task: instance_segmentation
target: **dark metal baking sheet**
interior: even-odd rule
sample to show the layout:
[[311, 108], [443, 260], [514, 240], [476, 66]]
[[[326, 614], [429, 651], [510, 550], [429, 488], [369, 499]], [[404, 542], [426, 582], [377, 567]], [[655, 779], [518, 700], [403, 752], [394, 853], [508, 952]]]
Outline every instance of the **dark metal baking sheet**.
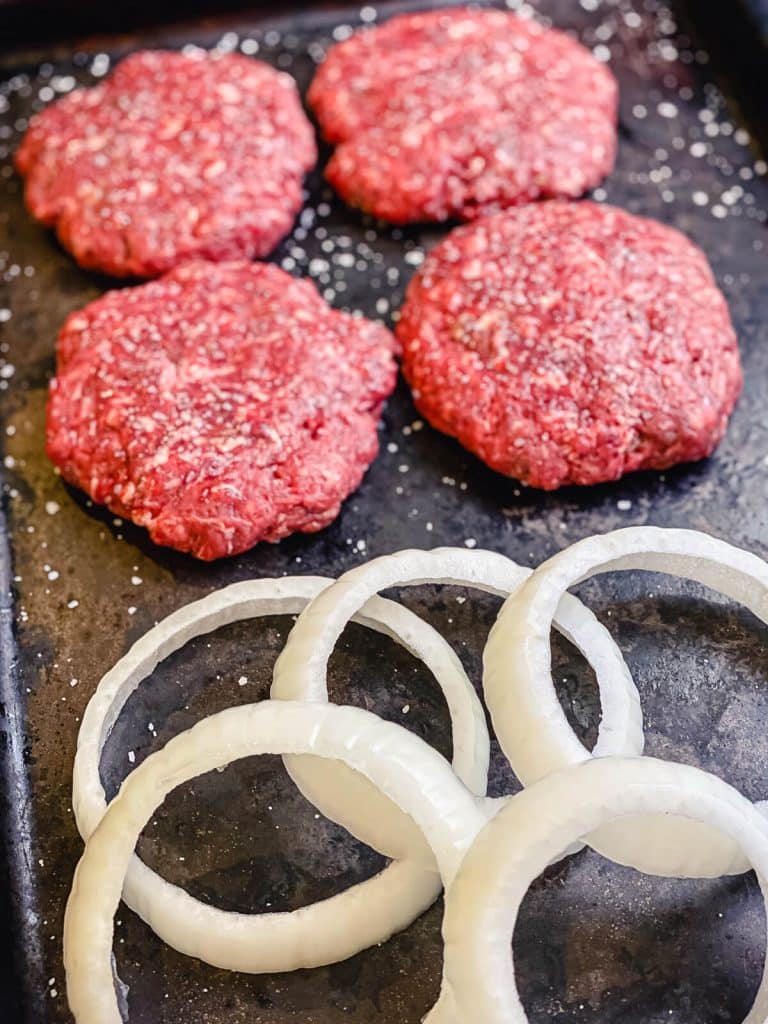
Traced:
[[[151, 623], [185, 602], [233, 580], [295, 572], [338, 574], [366, 557], [410, 546], [477, 543], [532, 564], [585, 534], [640, 523], [697, 527], [768, 556], [768, 297], [765, 166], [753, 142], [765, 125], [741, 121], [714, 82], [738, 69], [739, 54], [714, 66], [692, 28], [679, 28], [673, 10], [656, 0], [544, 0], [510, 4], [572, 30], [615, 68], [622, 86], [621, 147], [617, 169], [596, 196], [675, 225], [705, 248], [732, 307], [746, 367], [746, 390], [725, 439], [713, 460], [661, 474], [639, 474], [609, 486], [540, 494], [491, 473], [450, 440], [422, 425], [402, 385], [385, 411], [381, 455], [334, 525], [313, 537], [298, 537], [210, 566], [150, 545], [144, 536], [63, 486], [43, 455], [44, 389], [53, 370], [54, 337], [65, 316], [113, 283], [79, 270], [51, 236], [26, 217], [9, 156], [32, 111], [76, 82], [91, 83], [120, 54], [140, 45], [237, 45], [290, 71], [305, 87], [324, 46], [374, 11], [308, 12], [268, 24], [254, 18], [93, 42], [69, 57], [61, 50], [10, 66], [0, 92], [0, 327], [5, 505], [12, 557], [1, 585], [2, 817], [18, 981], [0, 986], [0, 1020], [54, 1024], [68, 1020], [61, 963], [61, 915], [80, 845], [70, 812], [70, 773], [79, 718], [100, 676]], [[710, 1024], [740, 1021], [756, 987], [763, 958], [764, 916], [753, 876], [703, 882], [661, 881], [619, 869], [587, 851], [539, 880], [526, 901], [515, 941], [523, 996], [533, 1021]], [[642, 574], [597, 580], [581, 592], [619, 637], [638, 681], [647, 715], [648, 752], [712, 768], [756, 799], [768, 791], [768, 631], [751, 616], [690, 586]], [[143, 857], [197, 895], [243, 911], [289, 908], [338, 890], [376, 870], [378, 857], [314, 815], [286, 780], [278, 760], [256, 758], [182, 788], [156, 816], [140, 843]], [[131, 1024], [243, 1022], [270, 1024], [417, 1024], [438, 991], [440, 904], [394, 940], [338, 966], [280, 977], [231, 975], [182, 958], [164, 946], [124, 907], [118, 914], [115, 954], [129, 994]], [[208, 711], [266, 696], [271, 663], [291, 623], [275, 620], [229, 627], [170, 658], [130, 702], [108, 745], [102, 770], [112, 792], [135, 760]], [[313, 276], [333, 303], [387, 319], [398, 308], [408, 276], [444, 228], [394, 230], [369, 221], [335, 200], [317, 173], [309, 180], [306, 212], [274, 258], [295, 273]], [[379, 710], [450, 750], [445, 712], [433, 683], [409, 656], [350, 627], [332, 663], [332, 695]], [[447, 631], [477, 681], [480, 649], [496, 608], [490, 599], [460, 601], [456, 590], [406, 592], [405, 601]], [[564, 705], [583, 736], [593, 735], [597, 713], [591, 676], [573, 650], [557, 642], [556, 661]], [[495, 751], [492, 791], [506, 792], [516, 784]]]

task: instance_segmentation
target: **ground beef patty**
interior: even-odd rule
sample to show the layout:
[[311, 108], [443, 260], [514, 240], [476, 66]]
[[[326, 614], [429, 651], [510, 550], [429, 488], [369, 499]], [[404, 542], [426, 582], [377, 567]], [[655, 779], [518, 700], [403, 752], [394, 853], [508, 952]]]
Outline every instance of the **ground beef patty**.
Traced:
[[261, 62], [239, 55], [145, 51], [128, 56], [108, 79], [94, 88], [79, 89], [35, 115], [16, 155], [16, 167], [26, 179], [25, 203], [36, 218], [55, 228], [62, 243], [82, 266], [121, 276], [153, 277], [192, 257], [220, 260], [266, 255], [289, 230], [302, 202], [302, 177], [316, 162], [315, 140], [292, 79]]
[[579, 196], [611, 171], [616, 149], [617, 85], [611, 72], [573, 39], [506, 12], [459, 8], [397, 17], [377, 28], [365, 29], [332, 48], [310, 87], [309, 98], [327, 140], [340, 144], [327, 167], [327, 178], [347, 201], [391, 222], [438, 221], [454, 217], [469, 219], [536, 198]]
[[554, 202], [524, 206], [455, 230], [429, 256], [409, 288], [397, 331], [404, 350], [404, 369], [419, 408], [434, 426], [452, 435], [494, 469], [541, 489], [611, 480], [633, 470], [664, 467], [709, 456], [721, 438], [743, 383], [739, 354], [725, 299], [716, 286], [704, 254], [679, 232], [607, 205]]
[[381, 405], [395, 385], [394, 338], [383, 326], [330, 309], [310, 282], [296, 280], [275, 266], [242, 262], [216, 264], [197, 261], [176, 269], [156, 282], [109, 293], [69, 317], [58, 339], [58, 365], [48, 404], [47, 451], [65, 479], [117, 513], [147, 528], [153, 540], [208, 560], [244, 551], [260, 540], [276, 541], [295, 531], [316, 532], [337, 517], [341, 501], [356, 488], [377, 452], [377, 426]]

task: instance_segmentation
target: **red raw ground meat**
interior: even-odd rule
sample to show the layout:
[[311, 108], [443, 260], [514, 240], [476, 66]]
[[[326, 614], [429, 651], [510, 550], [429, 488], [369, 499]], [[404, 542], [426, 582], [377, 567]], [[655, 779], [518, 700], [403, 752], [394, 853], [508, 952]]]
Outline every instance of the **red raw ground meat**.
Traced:
[[391, 222], [438, 221], [456, 217], [470, 219], [537, 198], [577, 197], [600, 182], [613, 166], [616, 151], [617, 85], [613, 75], [588, 50], [564, 34], [506, 12], [460, 8], [397, 17], [376, 28], [365, 29], [332, 48], [312, 82], [308, 97], [327, 140], [338, 144], [325, 175], [346, 201]]
[[314, 132], [302, 109], [294, 80], [259, 61], [235, 54], [213, 55], [203, 52], [140, 51], [124, 59], [108, 79], [94, 88], [78, 89], [35, 115], [16, 155], [16, 167], [26, 179], [25, 202], [33, 216], [55, 229], [62, 243], [82, 266], [118, 276], [154, 277], [191, 258], [222, 260], [265, 256], [287, 234], [302, 203], [302, 178], [317, 160]]
[[395, 339], [383, 326], [330, 309], [310, 282], [296, 280], [273, 265], [195, 261], [143, 286], [110, 292], [69, 317], [58, 339], [58, 368], [49, 396], [46, 451], [66, 479], [115, 512], [147, 528], [153, 540], [208, 560], [244, 551], [260, 540], [276, 541], [295, 531], [314, 532], [336, 518], [342, 500], [356, 489], [378, 450], [377, 425], [383, 403], [396, 381]]
[[419, 409], [435, 427], [453, 436], [495, 470], [542, 489], [612, 480], [630, 471], [667, 466], [708, 456], [721, 439], [743, 383], [738, 348], [725, 299], [716, 285], [704, 254], [678, 231], [607, 205], [555, 202], [526, 205], [455, 230], [433, 250], [410, 285], [397, 332], [404, 349], [404, 370]]

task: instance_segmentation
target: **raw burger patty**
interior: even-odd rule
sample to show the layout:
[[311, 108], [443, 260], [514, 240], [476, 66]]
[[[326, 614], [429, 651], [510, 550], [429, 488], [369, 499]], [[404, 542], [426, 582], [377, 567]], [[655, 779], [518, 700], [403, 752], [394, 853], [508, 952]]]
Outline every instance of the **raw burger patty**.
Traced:
[[59, 337], [57, 374], [51, 384], [47, 425], [47, 452], [64, 477], [115, 512], [147, 528], [153, 540], [208, 560], [244, 551], [260, 540], [276, 541], [295, 531], [316, 532], [337, 517], [341, 501], [357, 487], [378, 450], [377, 425], [382, 404], [395, 385], [394, 338], [383, 326], [330, 309], [309, 281], [297, 281], [275, 266], [242, 262], [216, 264], [198, 261], [179, 267], [156, 282], [108, 293], [68, 318]]
[[588, 202], [531, 204], [455, 230], [428, 257], [410, 286], [397, 330], [404, 350], [404, 370], [420, 410], [436, 428], [452, 435], [496, 470], [542, 489], [612, 480], [632, 470], [664, 467], [709, 456], [722, 437], [743, 382], [739, 354], [725, 299], [716, 285], [704, 254], [678, 231], [617, 209]]
[[314, 133], [302, 109], [292, 78], [244, 55], [145, 51], [128, 56], [108, 79], [94, 88], [78, 89], [35, 115], [16, 155], [16, 167], [26, 179], [25, 203], [36, 218], [55, 229], [62, 243], [82, 266], [121, 276], [155, 277], [188, 258], [229, 259], [265, 256], [289, 230], [302, 203], [302, 177], [317, 161]]
[[327, 168], [327, 178], [348, 202], [392, 222], [439, 221], [454, 217], [469, 219], [536, 198], [577, 197], [600, 182], [613, 166], [616, 147], [617, 85], [613, 75], [589, 51], [565, 35], [505, 12], [459, 8], [397, 17], [377, 28], [365, 29], [332, 48], [310, 87], [309, 98], [327, 140], [339, 144]]

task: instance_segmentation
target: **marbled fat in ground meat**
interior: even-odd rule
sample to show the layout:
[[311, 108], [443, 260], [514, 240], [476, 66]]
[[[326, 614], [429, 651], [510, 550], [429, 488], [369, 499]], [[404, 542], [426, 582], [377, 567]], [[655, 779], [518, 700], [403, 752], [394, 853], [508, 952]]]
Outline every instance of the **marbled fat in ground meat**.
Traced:
[[310, 87], [309, 98], [325, 137], [338, 145], [325, 174], [346, 201], [392, 222], [439, 221], [455, 217], [469, 219], [537, 198], [577, 197], [600, 182], [613, 166], [616, 149], [617, 85], [612, 73], [585, 48], [564, 34], [506, 12], [460, 8], [397, 17], [379, 27], [363, 30], [331, 49]]
[[302, 178], [317, 160], [314, 132], [302, 109], [294, 79], [258, 61], [241, 55], [142, 51], [125, 58], [105, 82], [64, 96], [34, 117], [16, 155], [16, 167], [26, 179], [25, 200], [33, 216], [56, 230], [62, 243], [82, 266], [119, 276], [155, 277], [185, 260], [198, 257], [217, 260], [265, 256], [289, 230], [302, 203]]
[[433, 250], [410, 285], [397, 332], [403, 347], [404, 369], [418, 407], [433, 425], [456, 438], [494, 469], [541, 489], [613, 480], [632, 470], [664, 467], [709, 456], [722, 437], [743, 383], [737, 342], [725, 300], [715, 283], [705, 255], [677, 230], [603, 204], [552, 202], [523, 206], [455, 230]]
[[383, 401], [392, 391], [396, 380], [395, 339], [384, 326], [331, 309], [309, 281], [299, 281], [272, 265], [196, 261], [142, 286], [110, 292], [68, 318], [58, 340], [58, 366], [48, 405], [47, 452], [64, 477], [115, 512], [147, 528], [153, 540], [208, 560], [241, 552], [261, 540], [276, 541], [294, 531], [317, 531], [335, 519], [343, 499], [356, 489], [378, 449], [377, 426]]

